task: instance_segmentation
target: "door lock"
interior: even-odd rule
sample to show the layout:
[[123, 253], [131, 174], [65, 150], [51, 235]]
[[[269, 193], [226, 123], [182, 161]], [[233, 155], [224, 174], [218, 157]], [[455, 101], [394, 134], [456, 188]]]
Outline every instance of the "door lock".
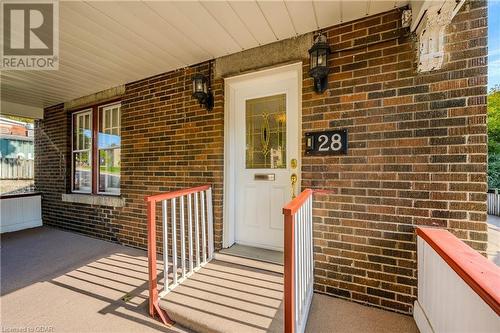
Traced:
[[292, 160], [291, 158], [291, 167], [292, 169], [296, 169], [297, 167], [297, 159], [293, 158]]
[[292, 195], [292, 199], [294, 199], [296, 197], [296, 193], [295, 188], [298, 178], [296, 174], [294, 172], [291, 176]]

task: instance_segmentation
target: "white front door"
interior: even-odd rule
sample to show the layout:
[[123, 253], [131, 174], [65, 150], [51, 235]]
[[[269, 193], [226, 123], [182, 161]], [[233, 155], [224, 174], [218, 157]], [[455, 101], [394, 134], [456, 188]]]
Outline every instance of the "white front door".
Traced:
[[[299, 110], [301, 68], [300, 64], [295, 64], [229, 79], [226, 83], [229, 105], [226, 109], [229, 113], [229, 119], [226, 142], [226, 159], [230, 159], [226, 165], [229, 169], [225, 181], [234, 180], [225, 195], [234, 195], [234, 200], [226, 200], [224, 204], [234, 204], [234, 209], [229, 217], [234, 234], [234, 242], [241, 244], [278, 250], [283, 250], [283, 221], [282, 208], [299, 189], [299, 149], [300, 145]], [[292, 186], [292, 177], [295, 176], [296, 186]]]

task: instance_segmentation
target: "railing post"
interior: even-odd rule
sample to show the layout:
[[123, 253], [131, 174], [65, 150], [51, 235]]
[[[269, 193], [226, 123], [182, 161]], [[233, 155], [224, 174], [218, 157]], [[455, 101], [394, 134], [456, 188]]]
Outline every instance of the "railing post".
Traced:
[[285, 209], [283, 210], [284, 216], [284, 333], [294, 333], [295, 331], [295, 299], [294, 295], [295, 281], [294, 277], [295, 275], [295, 238], [294, 240], [295, 232], [295, 222], [291, 211]]
[[171, 203], [171, 212], [172, 234], [172, 266], [173, 278], [172, 282], [174, 286], [176, 286], [178, 281], [177, 276], [177, 242], [176, 235], [177, 237], [176, 222], [176, 198], [172, 198]]
[[194, 192], [194, 197], [195, 203], [194, 201], [195, 217], [195, 238], [196, 258], [196, 267], [200, 267], [200, 255], [199, 224], [199, 199], [198, 192]]
[[155, 314], [155, 305], [158, 301], [157, 278], [156, 255], [156, 230], [155, 223], [156, 209], [154, 200], [147, 203], [147, 216], [148, 238], [148, 250], [149, 284], [149, 313], [153, 318]]
[[169, 325], [173, 324], [173, 322], [168, 316], [166, 312], [159, 307], [158, 301], [159, 293], [158, 295], [157, 283], [156, 238], [156, 225], [155, 221], [156, 215], [156, 202], [153, 200], [147, 202], [147, 214], [148, 244], [148, 266], [149, 288], [149, 314], [154, 318], [156, 313], [160, 319], [164, 324]]
[[188, 194], [188, 235], [189, 241], [188, 245], [189, 249], [189, 272], [193, 274], [193, 245], [192, 216], [192, 194]]
[[[313, 277], [314, 265], [312, 233], [312, 196], [314, 191], [310, 189], [306, 189], [283, 208], [284, 222], [284, 331], [287, 333], [303, 333], [306, 325], [313, 294]], [[321, 191], [320, 193], [329, 193], [329, 191]]]
[[498, 190], [499, 189], [495, 188], [494, 203], [494, 215], [499, 216], [500, 214], [500, 199], [498, 194]]
[[206, 238], [206, 220], [205, 203], [206, 205], [205, 198], [205, 191], [200, 192], [201, 216], [201, 222], [202, 242], [202, 262], [205, 263], [207, 259], [206, 258], [207, 253]]
[[169, 272], [168, 265], [168, 217], [167, 206], [168, 204], [167, 200], [163, 200], [162, 203], [162, 212], [163, 246], [163, 251], [164, 273], [164, 290], [168, 290], [168, 270]]
[[184, 211], [184, 196], [180, 196], [180, 229], [181, 251], [181, 259], [182, 277], [185, 278], [186, 274], [186, 264], [185, 253], [186, 249], [185, 242], [185, 227], [184, 222], [185, 224], [184, 218], [185, 220]]
[[213, 257], [214, 252], [213, 229], [213, 211], [212, 192], [212, 188], [208, 188], [206, 197], [207, 205], [207, 210], [208, 232], [208, 254], [210, 261]]

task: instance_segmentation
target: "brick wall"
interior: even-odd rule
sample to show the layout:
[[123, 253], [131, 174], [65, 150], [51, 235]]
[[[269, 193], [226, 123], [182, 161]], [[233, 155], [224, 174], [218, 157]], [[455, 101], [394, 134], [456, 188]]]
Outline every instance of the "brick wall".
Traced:
[[395, 11], [327, 29], [326, 33], [333, 51], [377, 41], [384, 42], [354, 50], [334, 53], [331, 60], [330, 89], [320, 96], [312, 92], [312, 79], [304, 79], [303, 104], [303, 131], [337, 128], [347, 128], [349, 132], [349, 154], [341, 157], [303, 157], [303, 187], [335, 189], [336, 195], [316, 197], [315, 228], [316, 291], [408, 313], [417, 293], [416, 248], [414, 227], [430, 225], [447, 228], [474, 248], [484, 253], [486, 247], [486, 171], [487, 165], [486, 124], [487, 26], [485, 2], [472, 1], [456, 16], [447, 31], [446, 40], [447, 57], [443, 69], [424, 74], [416, 74], [416, 45], [409, 37], [393, 38], [399, 36], [400, 12]]
[[71, 129], [70, 112], [64, 110], [64, 104], [45, 109], [44, 120], [36, 123], [36, 187], [43, 192], [42, 208], [44, 224], [71, 230], [137, 247], [146, 248], [147, 240], [145, 196], [162, 192], [205, 184], [213, 184], [215, 243], [220, 248], [222, 237], [223, 131], [223, 112], [222, 79], [212, 83], [216, 101], [214, 109], [210, 112], [199, 106], [191, 95], [191, 77], [196, 72], [208, 73], [208, 63], [162, 74], [126, 85], [124, 94], [121, 100], [121, 132], [122, 136], [121, 147], [121, 194], [126, 206], [119, 208], [87, 204], [62, 202], [61, 195], [70, 191], [70, 137]]
[[126, 201], [126, 206], [115, 213], [112, 220], [121, 230], [121, 240], [129, 244], [142, 247], [146, 246], [146, 227], [145, 223], [146, 209], [143, 198], [147, 195], [206, 184], [213, 184], [215, 242], [218, 249], [222, 244], [222, 196], [224, 141], [223, 137], [224, 127], [222, 79], [212, 83], [215, 100], [215, 105], [212, 112], [202, 108], [192, 96], [192, 76], [196, 71], [208, 75], [208, 63], [195, 67], [171, 72], [128, 84], [122, 103], [122, 195]]
[[[447, 59], [444, 69], [425, 74], [416, 74], [415, 43], [408, 37], [393, 39], [402, 33], [398, 27], [400, 15], [397, 10], [330, 28], [325, 31], [334, 50], [380, 41], [378, 44], [333, 54], [331, 61], [330, 89], [321, 95], [315, 94], [304, 64], [302, 126], [304, 131], [338, 128], [349, 128], [349, 155], [340, 157], [302, 157], [302, 187], [334, 189], [337, 194], [315, 197], [315, 229], [316, 291], [402, 312], [409, 313], [416, 293], [416, 262], [414, 226], [433, 225], [447, 228], [479, 251], [485, 252], [486, 227], [486, 2], [471, 2], [457, 15], [447, 33]], [[162, 74], [126, 85], [122, 103], [122, 157], [121, 192], [126, 204], [119, 208], [61, 202], [61, 194], [69, 191], [70, 119], [62, 104], [45, 109], [45, 119], [36, 124], [36, 185], [43, 193], [42, 209], [45, 224], [72, 230], [142, 248], [146, 248], [145, 195], [207, 183], [214, 185], [215, 242], [218, 249], [222, 240], [223, 125], [223, 80], [214, 81], [215, 109], [208, 113], [191, 96], [191, 77], [194, 72], [208, 72], [207, 63]]]
[[35, 128], [35, 187], [42, 192], [42, 218], [44, 224], [79, 232], [112, 241], [117, 241], [116, 228], [110, 221], [114, 211], [108, 207], [68, 203], [61, 200], [61, 194], [69, 192], [71, 184], [70, 165], [71, 157], [70, 153], [71, 145], [70, 137], [71, 129], [71, 121], [69, 113], [65, 112], [63, 103], [44, 110], [44, 121], [36, 121]]

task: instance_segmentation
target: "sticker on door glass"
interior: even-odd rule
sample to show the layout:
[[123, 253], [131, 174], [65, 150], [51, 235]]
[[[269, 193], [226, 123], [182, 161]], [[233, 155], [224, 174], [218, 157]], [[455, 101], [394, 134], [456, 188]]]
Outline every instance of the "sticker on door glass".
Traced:
[[245, 131], [246, 137], [246, 169], [282, 169], [286, 168], [286, 94], [277, 95], [246, 100], [246, 111], [245, 115], [246, 121], [246, 127]]

